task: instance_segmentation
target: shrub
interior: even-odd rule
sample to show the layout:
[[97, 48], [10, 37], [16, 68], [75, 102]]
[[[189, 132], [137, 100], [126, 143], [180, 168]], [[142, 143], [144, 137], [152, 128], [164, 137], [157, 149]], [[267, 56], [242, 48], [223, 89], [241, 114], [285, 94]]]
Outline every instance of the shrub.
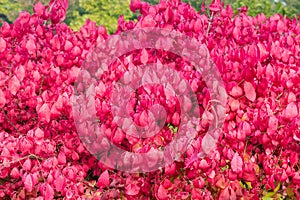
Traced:
[[[188, 35], [207, 45], [210, 55], [220, 72], [228, 94], [228, 102], [226, 106], [226, 119], [216, 147], [208, 156], [202, 157], [201, 141], [208, 123], [199, 124], [200, 130], [194, 142], [182, 157], [182, 161], [173, 163], [165, 168], [145, 174], [130, 174], [123, 172], [117, 172], [105, 166], [88, 152], [78, 137], [73, 118], [71, 97], [74, 93], [74, 84], [83, 62], [95, 45], [110, 37], [104, 28], [88, 20], [79, 32], [73, 31], [63, 22], [68, 4], [65, 0], [57, 1], [52, 0], [47, 7], [39, 3], [34, 6], [34, 15], [24, 12], [10, 25], [5, 22], [0, 31], [0, 196], [4, 199], [59, 199], [111, 199], [115, 198], [132, 199], [247, 199], [274, 198], [299, 199], [300, 176], [299, 171], [300, 134], [299, 103], [300, 96], [299, 41], [300, 26], [295, 19], [284, 18], [277, 14], [267, 18], [262, 14], [255, 17], [248, 16], [243, 8], [236, 16], [230, 6], [222, 7], [219, 1], [213, 1], [210, 6], [197, 13], [190, 5], [177, 0], [161, 1], [157, 6], [137, 0], [132, 1], [130, 7], [133, 12], [139, 10], [141, 14], [136, 22], [119, 19], [116, 34], [140, 27], [147, 26], [174, 29]], [[191, 83], [198, 98], [201, 114], [209, 101], [209, 95], [202, 79], [193, 75], [194, 71], [178, 57], [158, 50], [156, 55], [164, 64], [176, 67], [189, 73]], [[170, 134], [176, 131], [176, 118], [175, 116], [153, 140], [139, 140], [125, 135], [115, 142], [127, 150], [138, 151], [141, 145], [146, 152], [152, 147], [161, 147], [171, 140]], [[150, 61], [155, 57], [152, 49], [135, 51], [130, 55], [123, 56], [115, 65], [116, 69], [123, 67], [129, 69], [130, 62], [136, 65]], [[101, 103], [96, 108], [99, 115], [109, 112], [108, 100], [96, 96]], [[110, 94], [109, 85], [105, 85], [101, 90], [108, 98]], [[134, 117], [140, 117], [144, 107], [140, 104]], [[110, 139], [114, 140], [116, 133], [121, 134], [115, 129], [111, 129]], [[175, 103], [168, 113], [173, 115], [177, 109]], [[140, 96], [145, 96], [145, 89], [141, 91]], [[145, 60], [145, 53], [150, 57]]]

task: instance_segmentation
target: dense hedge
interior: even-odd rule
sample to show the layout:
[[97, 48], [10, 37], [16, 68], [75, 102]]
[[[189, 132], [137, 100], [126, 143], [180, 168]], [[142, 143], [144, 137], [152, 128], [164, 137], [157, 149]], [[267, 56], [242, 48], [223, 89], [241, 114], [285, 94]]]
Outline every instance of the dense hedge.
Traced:
[[[120, 17], [116, 34], [129, 30], [144, 27], [156, 27], [174, 29], [196, 39], [207, 46], [212, 59], [221, 73], [228, 95], [225, 122], [215, 150], [203, 158], [201, 142], [210, 121], [199, 124], [199, 132], [194, 142], [182, 157], [182, 161], [177, 161], [163, 169], [148, 173], [130, 174], [107, 168], [87, 151], [77, 135], [72, 113], [72, 103], [71, 98], [74, 93], [74, 83], [84, 60], [95, 44], [99, 44], [109, 37], [104, 27], [97, 27], [92, 21], [87, 21], [80, 31], [73, 31], [63, 22], [68, 5], [67, 1], [52, 0], [47, 7], [39, 3], [34, 6], [34, 15], [24, 12], [10, 25], [6, 23], [0, 29], [0, 193], [1, 199], [60, 199], [216, 199], [258, 199], [263, 198], [300, 199], [300, 168], [299, 163], [300, 141], [300, 44], [300, 24], [294, 19], [285, 18], [276, 14], [267, 19], [263, 14], [254, 17], [249, 17], [244, 9], [236, 16], [230, 6], [223, 8], [217, 0], [207, 7], [207, 15], [198, 13], [189, 5], [176, 0], [162, 1], [157, 6], [135, 0], [129, 5], [133, 12], [139, 10], [141, 14], [137, 22], [127, 21]], [[214, 112], [206, 107], [209, 103], [209, 95], [202, 79], [193, 75], [194, 69], [177, 57], [166, 52], [148, 49], [134, 52], [129, 56], [123, 56], [115, 66], [119, 71], [107, 71], [108, 74], [122, 73], [131, 66], [153, 61], [156, 56], [162, 64], [174, 67], [178, 70], [186, 70], [192, 78], [188, 79], [198, 98], [201, 114], [205, 114], [207, 120]], [[111, 131], [108, 135], [114, 142], [132, 152], [147, 151], [152, 147], [158, 148], [170, 142], [177, 126], [178, 117], [171, 117], [160, 133], [151, 140], [141, 140], [116, 131], [116, 125], [111, 122], [107, 125]], [[110, 84], [117, 80], [112, 79], [107, 85], [99, 85], [97, 112], [101, 113], [109, 111], [109, 98], [103, 98], [103, 93], [107, 97], [111, 96]], [[135, 117], [140, 119], [144, 109], [143, 98], [132, 99], [139, 102]], [[168, 109], [170, 117], [175, 115], [177, 107], [173, 103], [174, 109]], [[138, 94], [145, 97], [145, 89]], [[150, 57], [145, 61], [145, 53]]]

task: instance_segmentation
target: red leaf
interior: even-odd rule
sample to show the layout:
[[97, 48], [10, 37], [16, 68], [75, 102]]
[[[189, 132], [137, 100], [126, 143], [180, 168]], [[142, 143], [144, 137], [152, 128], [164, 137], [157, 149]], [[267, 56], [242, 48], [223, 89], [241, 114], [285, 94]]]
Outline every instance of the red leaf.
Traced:
[[61, 152], [58, 154], [57, 160], [58, 158], [58, 163], [63, 165], [66, 164], [66, 157], [65, 153]]
[[209, 7], [210, 10], [214, 12], [217, 12], [221, 10], [221, 5], [220, 0], [213, 0], [210, 6]]
[[266, 68], [266, 76], [270, 81], [274, 76], [274, 72], [273, 68], [271, 64], [268, 64]]
[[290, 157], [290, 162], [292, 166], [296, 166], [294, 165], [298, 164], [299, 159], [299, 155], [295, 152], [291, 152]]
[[300, 172], [298, 171], [297, 173], [296, 171], [293, 177], [293, 181], [296, 185], [300, 185]]
[[245, 82], [244, 85], [245, 96], [251, 101], [255, 101], [256, 97], [255, 87], [254, 89], [253, 85], [249, 82]]
[[233, 171], [234, 172], [238, 173], [242, 171], [243, 163], [242, 159], [239, 155], [238, 153], [235, 153], [231, 161], [231, 168]]
[[174, 175], [176, 172], [176, 164], [174, 163], [171, 164], [165, 167], [165, 174], [168, 175]]

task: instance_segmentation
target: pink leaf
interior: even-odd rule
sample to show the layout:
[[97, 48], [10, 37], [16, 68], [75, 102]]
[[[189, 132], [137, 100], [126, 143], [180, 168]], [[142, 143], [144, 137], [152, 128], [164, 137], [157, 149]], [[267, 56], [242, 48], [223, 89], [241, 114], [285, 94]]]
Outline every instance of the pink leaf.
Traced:
[[279, 20], [281, 21], [278, 21], [277, 26], [277, 30], [281, 35], [285, 29], [285, 23], [284, 25], [283, 21]]
[[56, 180], [55, 178], [54, 184], [57, 191], [62, 191], [65, 185], [65, 179], [61, 174]]
[[4, 107], [5, 103], [6, 105], [6, 100], [4, 92], [0, 89], [0, 108]]
[[298, 116], [298, 110], [297, 105], [293, 102], [292, 102], [288, 104], [286, 108], [283, 112], [283, 116], [287, 119], [292, 119]]
[[35, 4], [33, 9], [34, 11], [37, 16], [42, 16], [44, 14], [45, 10], [45, 6], [40, 2], [36, 3], [38, 4]]
[[44, 198], [48, 200], [48, 199], [50, 200], [54, 198], [54, 191], [52, 187], [53, 186], [51, 186], [47, 183], [43, 183], [40, 188], [40, 191]]
[[67, 10], [69, 5], [68, 2], [68, 0], [60, 0], [61, 6], [62, 4], [63, 9]]
[[113, 142], [115, 142], [117, 144], [121, 144], [121, 143], [124, 139], [125, 138], [125, 134], [123, 133], [121, 129], [117, 129], [115, 133], [113, 138]]
[[194, 30], [197, 34], [198, 33], [202, 30], [202, 23], [200, 19], [197, 19], [195, 23], [194, 24]]
[[141, 126], [145, 126], [149, 124], [149, 116], [147, 111], [145, 110], [143, 111], [142, 111], [141, 115], [139, 117], [139, 122]]
[[146, 64], [148, 61], [148, 54], [146, 50], [147, 49], [143, 49], [141, 52], [141, 60], [142, 64]]
[[25, 69], [23, 65], [21, 65], [17, 67], [15, 73], [15, 74], [18, 79], [18, 80], [22, 82], [25, 76]]
[[101, 188], [105, 188], [105, 187], [109, 186], [110, 182], [109, 178], [109, 174], [107, 170], [103, 172], [100, 176], [97, 182], [97, 186]]
[[293, 135], [293, 139], [299, 142], [300, 142], [300, 131], [295, 131]]
[[254, 89], [253, 85], [249, 82], [245, 82], [244, 85], [245, 96], [251, 101], [255, 101], [256, 97], [255, 87]]
[[211, 150], [215, 148], [216, 140], [209, 134], [207, 134], [203, 137], [202, 142], [202, 147], [203, 151], [205, 154], [209, 154]]
[[240, 106], [240, 104], [239, 100], [234, 99], [231, 103], [230, 106], [232, 111], [236, 111], [239, 110]]
[[45, 102], [42, 107], [39, 109], [38, 114], [39, 117], [41, 121], [46, 122], [50, 122], [50, 117], [51, 113], [49, 107]]
[[270, 116], [268, 123], [268, 127], [267, 131], [270, 135], [271, 134], [275, 133], [278, 127], [278, 119], [274, 116]]
[[271, 77], [274, 77], [274, 72], [273, 68], [271, 64], [268, 64], [266, 68], [266, 76], [269, 80], [273, 78]]
[[241, 88], [238, 86], [234, 86], [231, 91], [230, 94], [230, 95], [234, 97], [238, 97], [242, 96], [243, 92]]
[[242, 159], [239, 155], [238, 153], [235, 153], [231, 161], [231, 168], [233, 171], [234, 172], [238, 173], [242, 171], [243, 163]]
[[35, 41], [33, 39], [29, 39], [26, 44], [26, 47], [29, 53], [30, 54], [34, 54], [35, 53], [37, 49]]
[[205, 159], [202, 159], [199, 164], [199, 169], [204, 170], [208, 169], [210, 166]]
[[68, 39], [65, 43], [64, 48], [64, 50], [68, 52], [69, 51], [73, 48], [73, 46], [72, 41], [71, 43]]
[[32, 175], [30, 174], [28, 174], [25, 179], [24, 183], [25, 189], [29, 192], [31, 192], [33, 189], [33, 185], [34, 187], [33, 182]]
[[20, 173], [18, 169], [15, 167], [14, 167], [11, 172], [10, 174], [10, 178], [11, 177], [15, 179], [19, 178], [20, 177]]
[[16, 95], [16, 94], [20, 88], [20, 86], [21, 86], [19, 81], [17, 77], [15, 76], [13, 76], [10, 80], [8, 84], [9, 89], [11, 93], [11, 94]]
[[4, 52], [6, 48], [7, 44], [6, 46], [6, 42], [1, 36], [0, 41], [0, 53]]
[[155, 27], [156, 22], [151, 15], [147, 15], [143, 18], [142, 22], [142, 26], [143, 28], [150, 27]]
[[38, 127], [35, 131], [34, 135], [37, 139], [41, 139], [44, 138], [44, 131], [43, 131], [39, 128]]
[[58, 163], [63, 165], [66, 164], [66, 157], [65, 153], [61, 152], [58, 154], [57, 160], [58, 158]]
[[160, 185], [158, 189], [157, 196], [157, 197], [159, 200], [163, 200], [168, 199], [168, 197], [167, 190], [162, 186], [164, 185]]
[[126, 194], [132, 196], [134, 196], [138, 194], [140, 190], [140, 187], [138, 185], [134, 184], [128, 184], [126, 187]]
[[32, 166], [31, 164], [31, 160], [29, 158], [27, 159], [26, 160], [23, 165], [23, 169], [27, 171], [30, 171]]

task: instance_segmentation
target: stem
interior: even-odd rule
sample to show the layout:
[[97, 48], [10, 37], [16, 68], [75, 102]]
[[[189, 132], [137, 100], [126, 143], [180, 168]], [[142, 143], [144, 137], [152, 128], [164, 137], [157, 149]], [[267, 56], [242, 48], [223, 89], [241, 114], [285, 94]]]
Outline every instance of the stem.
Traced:
[[214, 14], [214, 12], [213, 12], [209, 19], [208, 27], [207, 30], [206, 35], [208, 38], [208, 34], [211, 28], [211, 24]]
[[17, 163], [15, 162], [19, 162], [28, 158], [39, 160], [44, 160], [44, 159], [34, 154], [30, 154], [28, 155], [23, 157], [16, 160], [15, 160], [8, 162], [9, 166], [11, 164]]
[[45, 77], [43, 75], [41, 83], [39, 90], [39, 96], [40, 96], [42, 92], [42, 88], [44, 80]]
[[1, 110], [4, 115], [6, 119], [13, 128], [20, 134], [21, 134], [19, 130], [17, 128], [8, 117], [4, 110], [2, 108]]

